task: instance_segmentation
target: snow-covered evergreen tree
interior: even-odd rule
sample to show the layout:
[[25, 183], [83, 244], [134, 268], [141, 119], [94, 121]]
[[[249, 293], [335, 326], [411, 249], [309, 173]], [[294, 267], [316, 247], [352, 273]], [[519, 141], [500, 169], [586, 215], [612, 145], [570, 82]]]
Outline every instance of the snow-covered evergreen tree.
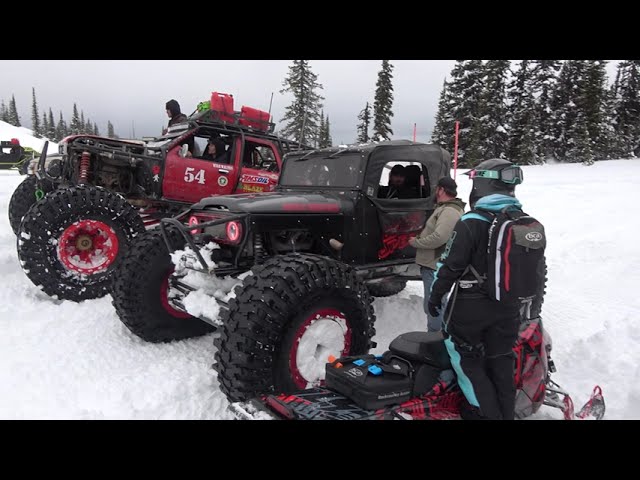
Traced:
[[480, 125], [482, 129], [481, 137], [482, 145], [481, 150], [483, 158], [506, 158], [508, 149], [508, 131], [507, 82], [511, 63], [507, 60], [488, 60], [484, 67], [485, 76], [482, 97], [483, 110]]
[[56, 137], [56, 127], [54, 117], [51, 108], [49, 108], [48, 120], [47, 125], [48, 123], [48, 128], [46, 132], [46, 137], [53, 141]]
[[576, 102], [580, 88], [580, 64], [575, 60], [566, 60], [561, 67], [558, 83], [552, 99], [553, 137], [555, 157], [561, 161], [565, 160], [567, 149], [571, 142], [569, 127], [575, 123], [579, 110]]
[[19, 127], [21, 126], [20, 119], [17, 109], [16, 104], [15, 97], [13, 94], [9, 106], [8, 119], [8, 123], [14, 126]]
[[80, 116], [80, 133], [84, 134], [88, 133], [87, 132], [86, 124], [83, 111], [81, 109]]
[[42, 116], [41, 129], [42, 135], [40, 136], [46, 137], [49, 128], [48, 125], [48, 121], [46, 113], [47, 112], [43, 112]]
[[383, 60], [376, 84], [376, 89], [373, 107], [373, 140], [377, 141], [390, 140], [393, 133], [391, 126], [391, 119], [393, 116], [393, 86], [392, 81], [393, 77], [392, 73], [393, 67], [388, 60]]
[[522, 60], [514, 76], [509, 94], [511, 100], [510, 109], [509, 148], [508, 160], [521, 164], [537, 164], [540, 160], [537, 153], [535, 115], [535, 103], [532, 92], [532, 84], [533, 78], [529, 60]]
[[32, 113], [31, 117], [32, 129], [33, 133], [36, 138], [41, 138], [42, 134], [42, 129], [41, 127], [39, 115], [34, 87], [32, 87]]
[[100, 134], [99, 129], [97, 123], [94, 123], [94, 129], [93, 134], [97, 136], [101, 135]]
[[[451, 74], [451, 79], [448, 85], [448, 102], [453, 122], [460, 121], [459, 140], [459, 165], [471, 167], [483, 160], [484, 152], [482, 151], [483, 117], [484, 106], [483, 102], [484, 78], [484, 68], [481, 60], [457, 60]], [[450, 144], [453, 152], [453, 138]]]
[[608, 95], [607, 88], [606, 61], [602, 60], [585, 60], [585, 67], [584, 78], [582, 83], [581, 98], [581, 107], [591, 142], [591, 147], [592, 153], [595, 159], [604, 159], [608, 157], [608, 139], [605, 133], [607, 129], [606, 120], [606, 114]]
[[554, 138], [554, 120], [552, 104], [553, 96], [558, 84], [558, 76], [561, 66], [561, 61], [557, 60], [531, 60], [530, 64], [532, 81], [531, 90], [535, 107], [535, 141], [538, 157], [542, 160], [554, 157], [554, 149], [557, 142]]
[[68, 132], [69, 135], [77, 135], [82, 133], [82, 128], [81, 119], [75, 102], [73, 108], [73, 113], [71, 121], [69, 125]]
[[615, 112], [616, 124], [616, 133], [619, 143], [619, 150], [621, 158], [629, 158], [640, 154], [640, 60], [624, 60], [618, 67], [620, 72], [617, 95], [618, 99]]
[[59, 115], [59, 120], [57, 125], [56, 126], [56, 131], [55, 138], [56, 142], [58, 142], [67, 136], [67, 127], [65, 121], [64, 121], [62, 112], [60, 110]]
[[454, 146], [455, 120], [452, 113], [454, 109], [451, 100], [446, 79], [443, 82], [443, 86], [441, 91], [436, 115], [434, 128], [431, 137], [431, 142], [438, 145], [453, 154]]
[[288, 92], [293, 95], [292, 103], [285, 110], [285, 114], [281, 120], [284, 124], [279, 133], [284, 136], [304, 144], [316, 144], [318, 139], [320, 116], [324, 98], [317, 92], [324, 87], [317, 81], [318, 75], [313, 73], [307, 60], [295, 60], [289, 68], [289, 72], [283, 83], [284, 88], [279, 92], [283, 94]]
[[5, 104], [4, 100], [1, 101], [0, 112], [0, 121], [4, 122], [9, 123], [9, 111], [6, 105]]
[[365, 108], [361, 110], [358, 116], [359, 122], [357, 126], [357, 133], [358, 135], [356, 141], [359, 143], [366, 143], [370, 141], [369, 131], [371, 120], [371, 111], [369, 103], [367, 101]]
[[325, 112], [321, 111], [319, 128], [318, 131], [317, 147], [320, 148], [324, 148], [324, 141], [326, 124], [325, 123], [325, 118], [324, 113]]
[[325, 120], [324, 125], [323, 144], [326, 149], [326, 147], [330, 147], [334, 144], [333, 143], [331, 135], [330, 122], [329, 116], [327, 115]]
[[568, 146], [565, 158], [567, 162], [574, 163], [581, 162], [586, 165], [591, 165], [595, 162], [591, 146], [592, 144], [588, 129], [588, 123], [585, 112], [580, 109], [577, 112], [575, 122], [567, 127]]
[[107, 137], [110, 138], [116, 138], [116, 137], [113, 125], [110, 121], [108, 121], [107, 126]]

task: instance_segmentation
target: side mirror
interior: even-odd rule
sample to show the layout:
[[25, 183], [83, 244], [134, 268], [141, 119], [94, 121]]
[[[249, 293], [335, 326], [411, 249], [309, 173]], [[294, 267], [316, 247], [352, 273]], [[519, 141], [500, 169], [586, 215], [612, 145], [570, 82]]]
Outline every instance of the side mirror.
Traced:
[[180, 149], [179, 151], [179, 155], [181, 158], [185, 158], [187, 156], [188, 150], [188, 144], [183, 144]]

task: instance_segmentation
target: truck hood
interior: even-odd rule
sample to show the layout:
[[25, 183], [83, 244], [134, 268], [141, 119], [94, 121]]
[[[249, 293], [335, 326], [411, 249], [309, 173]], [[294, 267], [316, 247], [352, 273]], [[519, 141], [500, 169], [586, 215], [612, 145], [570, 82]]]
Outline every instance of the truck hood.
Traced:
[[255, 214], [274, 213], [308, 213], [339, 214], [343, 209], [339, 197], [330, 193], [307, 193], [270, 192], [266, 193], [244, 194], [237, 195], [209, 197], [192, 206], [192, 210], [204, 210], [225, 207], [232, 213], [251, 213]]
[[79, 138], [89, 138], [98, 140], [102, 140], [114, 144], [127, 144], [132, 145], [143, 146], [147, 143], [145, 141], [128, 139], [117, 139], [101, 136], [81, 134], [79, 135], [73, 135], [65, 137], [60, 143], [68, 143]]

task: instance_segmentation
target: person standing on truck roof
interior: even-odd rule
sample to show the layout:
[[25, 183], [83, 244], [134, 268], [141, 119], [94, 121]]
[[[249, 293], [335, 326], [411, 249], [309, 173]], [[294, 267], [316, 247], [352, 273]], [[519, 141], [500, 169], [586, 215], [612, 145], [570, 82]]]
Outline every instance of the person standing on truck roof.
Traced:
[[166, 113], [170, 120], [169, 121], [167, 129], [162, 133], [165, 134], [169, 127], [175, 124], [183, 122], [187, 120], [187, 116], [181, 112], [180, 104], [174, 99], [172, 99], [166, 103]]

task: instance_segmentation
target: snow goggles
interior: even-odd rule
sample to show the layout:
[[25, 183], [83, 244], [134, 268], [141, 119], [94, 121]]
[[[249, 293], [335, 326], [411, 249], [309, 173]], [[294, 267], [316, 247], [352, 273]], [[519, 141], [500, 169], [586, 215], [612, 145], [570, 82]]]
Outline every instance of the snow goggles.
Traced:
[[523, 174], [522, 169], [518, 166], [512, 166], [499, 170], [477, 170], [475, 169], [468, 172], [468, 174], [471, 179], [476, 178], [480, 178], [500, 180], [501, 181], [508, 184], [521, 184], [523, 181]]

